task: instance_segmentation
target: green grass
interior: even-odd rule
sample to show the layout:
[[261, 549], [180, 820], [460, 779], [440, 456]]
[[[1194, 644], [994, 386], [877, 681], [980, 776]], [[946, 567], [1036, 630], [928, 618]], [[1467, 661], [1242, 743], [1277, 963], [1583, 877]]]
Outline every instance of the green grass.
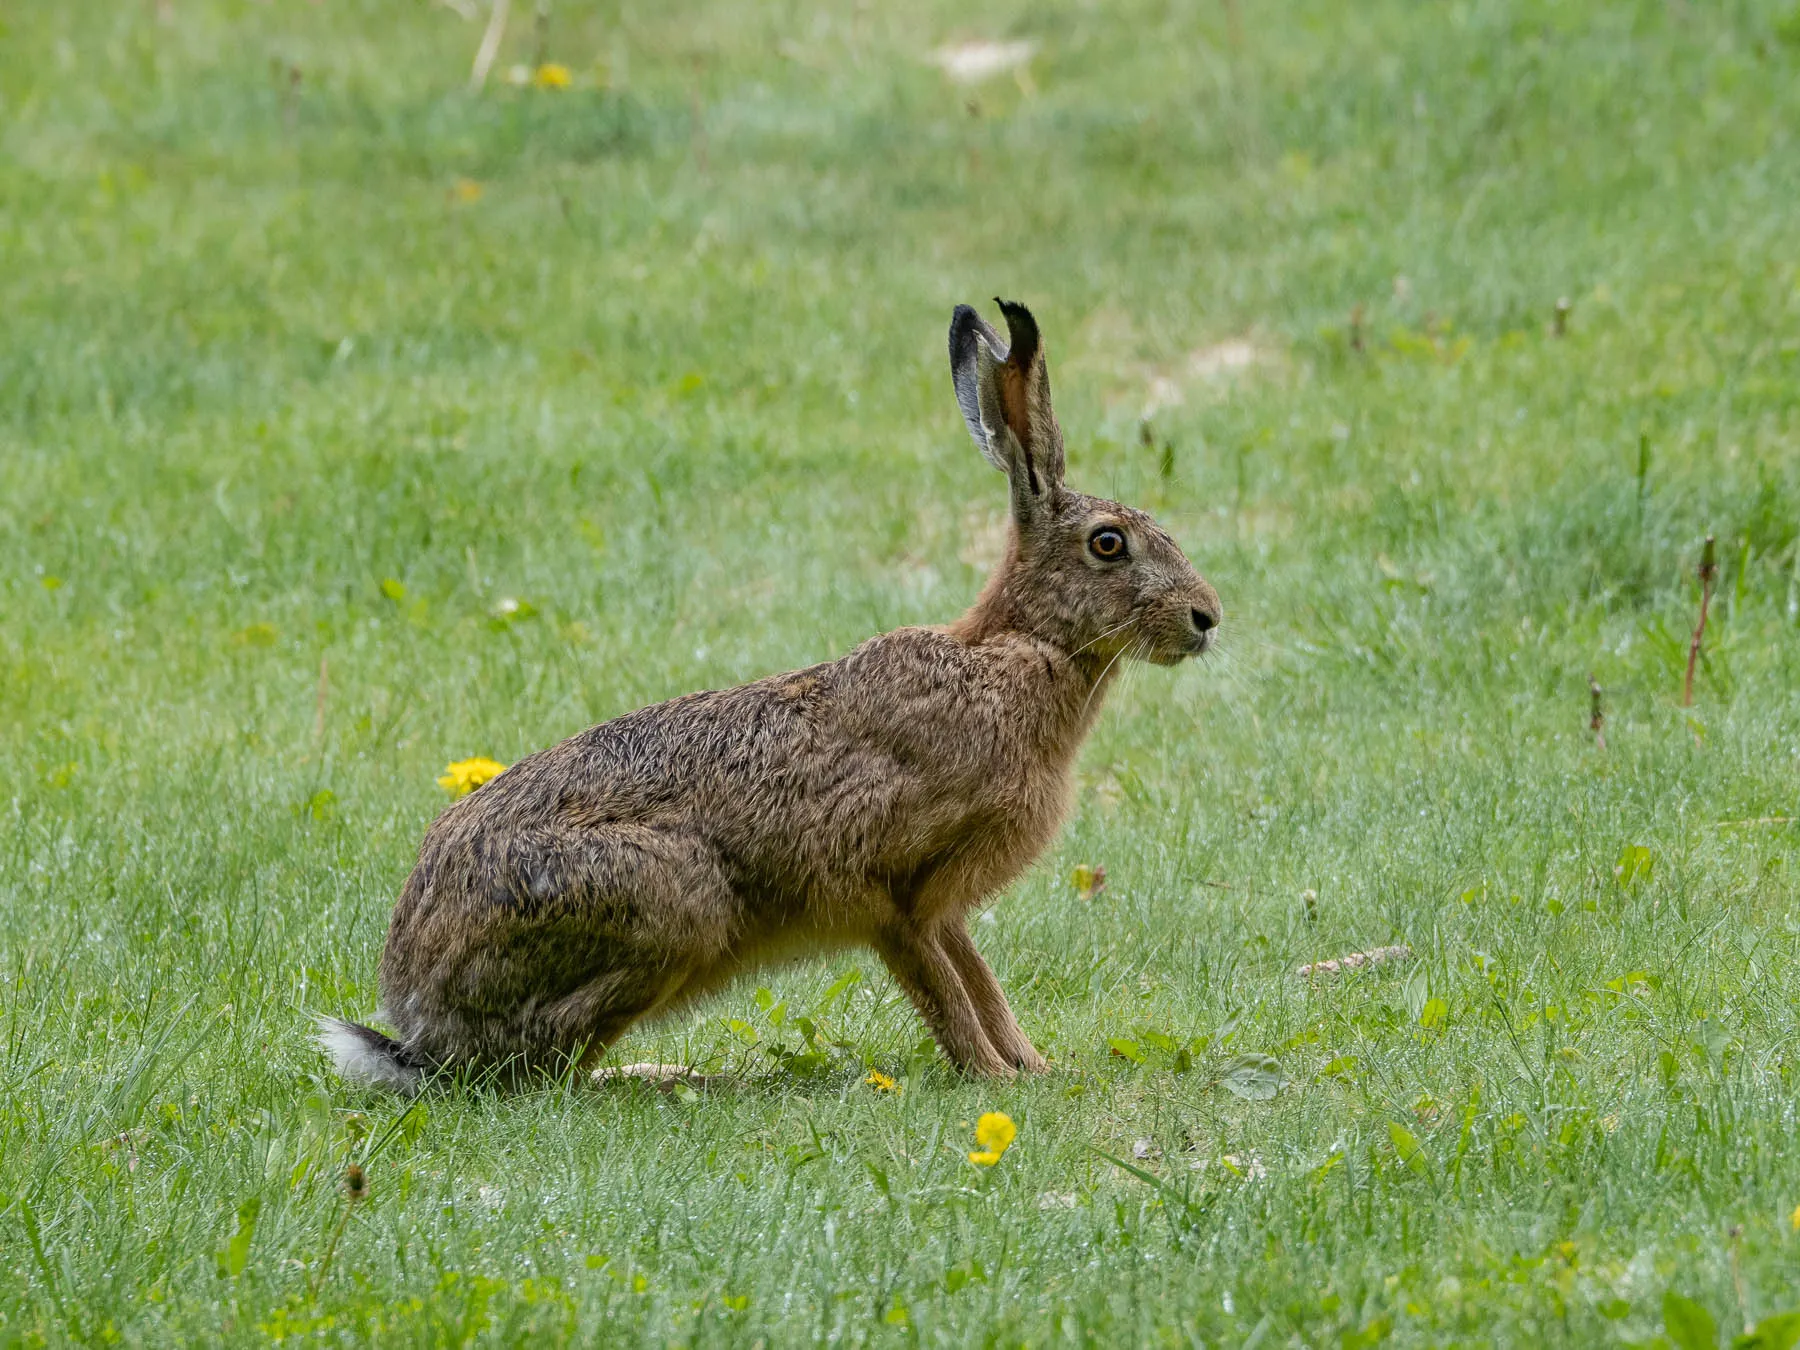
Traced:
[[[1692, 1299], [1726, 1335], [1800, 1303], [1800, 825], [1800, 720], [1800, 9], [1779, 3], [1100, 5], [555, 5], [544, 38], [576, 87], [537, 92], [503, 78], [536, 44], [525, 4], [485, 93], [464, 88], [480, 25], [428, 4], [23, 3], [0, 16], [0, 898], [0, 1342], [1027, 1344], [1705, 1343]], [[951, 618], [976, 592], [1005, 498], [958, 423], [941, 345], [951, 305], [1002, 293], [1029, 301], [1046, 329], [1074, 483], [1156, 511], [1219, 589], [1229, 614], [1222, 660], [1128, 679], [1081, 759], [1078, 813], [1053, 851], [976, 930], [1054, 1073], [1001, 1087], [957, 1081], [872, 957], [786, 967], [618, 1050], [731, 1071], [739, 1087], [686, 1100], [647, 1091], [435, 1094], [414, 1108], [337, 1084], [308, 1038], [312, 1012], [368, 1013], [388, 911], [455, 757], [514, 758], [642, 703], [829, 658], [881, 628]], [[1029, 78], [953, 89], [924, 54], [967, 36], [1036, 40]], [[1715, 533], [1723, 568], [1692, 710], [1679, 705], [1700, 542]], [[1298, 962], [1407, 941], [1413, 964], [1308, 985]], [[1272, 1100], [1240, 1099], [1219, 1080], [1242, 1053], [1273, 1054], [1286, 1080]], [[1018, 1120], [1019, 1141], [991, 1171], [968, 1164], [974, 1118], [993, 1108]], [[1230, 377], [1189, 377], [1190, 354], [1237, 339], [1258, 355]], [[1140, 438], [1139, 417], [1159, 377], [1186, 391]], [[1606, 687], [1606, 751], [1587, 732], [1589, 671]], [[1084, 903], [1068, 881], [1077, 863], [1104, 864], [1111, 884]], [[350, 1206], [341, 1177], [360, 1160], [369, 1194]]]

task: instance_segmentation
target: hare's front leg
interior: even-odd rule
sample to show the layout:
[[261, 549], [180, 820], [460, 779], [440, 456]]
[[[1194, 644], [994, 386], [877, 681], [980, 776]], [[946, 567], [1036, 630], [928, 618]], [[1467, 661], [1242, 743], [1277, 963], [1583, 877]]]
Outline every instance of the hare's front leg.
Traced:
[[941, 943], [976, 1008], [988, 1041], [1009, 1064], [1024, 1072], [1043, 1072], [1048, 1066], [1020, 1028], [998, 981], [976, 947], [970, 934], [960, 917], [947, 921], [939, 934]]
[[898, 984], [914, 1004], [948, 1058], [962, 1071], [983, 1076], [1005, 1076], [1014, 1070], [988, 1038], [977, 1006], [937, 933], [900, 920], [876, 935], [875, 947]]

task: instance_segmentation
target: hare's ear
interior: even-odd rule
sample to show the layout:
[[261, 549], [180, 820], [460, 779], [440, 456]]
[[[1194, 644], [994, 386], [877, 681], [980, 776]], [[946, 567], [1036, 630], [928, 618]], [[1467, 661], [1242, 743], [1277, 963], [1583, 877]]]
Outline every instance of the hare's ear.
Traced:
[[985, 457], [1011, 479], [1016, 512], [1022, 516], [1049, 500], [1062, 486], [1064, 459], [1062, 436], [1052, 408], [1044, 350], [1034, 318], [1023, 305], [999, 300], [1009, 328], [1010, 341], [1004, 341], [970, 306], [957, 306], [949, 332], [949, 352], [957, 400], [974, 441]]

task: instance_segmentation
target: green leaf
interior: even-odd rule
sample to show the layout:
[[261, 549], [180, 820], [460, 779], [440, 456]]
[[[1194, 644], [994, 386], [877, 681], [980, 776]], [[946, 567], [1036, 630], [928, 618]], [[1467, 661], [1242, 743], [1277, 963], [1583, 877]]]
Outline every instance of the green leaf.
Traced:
[[979, 1260], [972, 1257], [945, 1271], [945, 1286], [948, 1293], [954, 1294], [971, 1283], [986, 1281], [987, 1275], [984, 1267]]
[[1427, 1156], [1415, 1135], [1397, 1122], [1390, 1122], [1388, 1127], [1391, 1141], [1400, 1160], [1413, 1171], [1422, 1176], [1428, 1174], [1428, 1161]]
[[1800, 1310], [1792, 1310], [1763, 1318], [1753, 1328], [1731, 1341], [1735, 1350], [1792, 1350], [1800, 1341]]
[[1428, 972], [1424, 963], [1420, 961], [1406, 981], [1403, 990], [1403, 996], [1410, 1020], [1417, 1022], [1421, 1019], [1422, 1014], [1430, 995]]
[[821, 997], [814, 1009], [815, 1014], [821, 1014], [840, 996], [849, 990], [862, 979], [861, 968], [852, 968], [832, 984]]
[[1700, 1304], [1671, 1290], [1665, 1292], [1663, 1299], [1664, 1331], [1678, 1350], [1717, 1350], [1718, 1342], [1717, 1325], [1711, 1313]]
[[383, 595], [393, 601], [398, 602], [405, 599], [407, 594], [407, 589], [404, 584], [397, 579], [390, 577], [384, 579], [380, 584], [380, 589]]
[[1658, 1070], [1665, 1087], [1673, 1086], [1680, 1074], [1680, 1063], [1676, 1056], [1670, 1051], [1666, 1049], [1659, 1053], [1657, 1060]]
[[219, 1257], [219, 1267], [222, 1274], [234, 1278], [242, 1274], [247, 1265], [252, 1241], [262, 1201], [260, 1196], [251, 1196], [238, 1207], [236, 1231]]
[[1419, 1014], [1418, 1020], [1420, 1025], [1429, 1030], [1441, 1029], [1447, 1023], [1448, 1013], [1448, 1005], [1443, 999], [1434, 997], [1427, 1000]]
[[1620, 887], [1630, 893], [1634, 893], [1650, 881], [1654, 866], [1654, 856], [1647, 847], [1640, 845], [1630, 845], [1622, 851], [1614, 868], [1615, 877]]
[[1222, 1084], [1235, 1095], [1246, 1100], [1268, 1100], [1274, 1098], [1285, 1080], [1280, 1064], [1272, 1055], [1248, 1053], [1240, 1056], [1225, 1068], [1221, 1080]]
[[1340, 1335], [1340, 1346], [1348, 1350], [1360, 1350], [1364, 1347], [1372, 1347], [1385, 1340], [1392, 1330], [1392, 1319], [1385, 1315], [1376, 1318], [1360, 1329], [1346, 1330]]
[[1144, 1054], [1137, 1042], [1124, 1038], [1108, 1038], [1107, 1042], [1111, 1054], [1141, 1065], [1144, 1061]]
[[1167, 1034], [1150, 1029], [1141, 1032], [1141, 1039], [1144, 1044], [1167, 1055], [1175, 1055], [1180, 1049], [1180, 1043]]

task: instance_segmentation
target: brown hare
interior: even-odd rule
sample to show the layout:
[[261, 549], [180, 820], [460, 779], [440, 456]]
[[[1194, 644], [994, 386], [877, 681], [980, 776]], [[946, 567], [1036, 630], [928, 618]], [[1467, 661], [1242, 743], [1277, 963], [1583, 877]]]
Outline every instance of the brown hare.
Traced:
[[839, 660], [723, 691], [695, 693], [618, 717], [524, 759], [436, 817], [395, 908], [380, 967], [381, 994], [395, 1037], [337, 1019], [321, 1019], [321, 1041], [345, 1079], [409, 1092], [445, 1068], [555, 1070], [598, 1055], [638, 1020], [679, 1007], [758, 964], [854, 944], [874, 948], [957, 1067], [982, 1076], [1045, 1068], [966, 927], [971, 913], [1016, 878], [1050, 842], [1070, 804], [1072, 764], [1123, 655], [1171, 665], [1209, 649], [1222, 616], [1220, 599], [1149, 515], [1064, 487], [1064, 449], [1037, 324], [1023, 305], [1001, 301], [1009, 341], [966, 305], [955, 309], [948, 342], [956, 398], [978, 448], [1010, 481], [1011, 522], [1004, 554], [972, 608], [949, 626], [905, 628], [872, 638]]

